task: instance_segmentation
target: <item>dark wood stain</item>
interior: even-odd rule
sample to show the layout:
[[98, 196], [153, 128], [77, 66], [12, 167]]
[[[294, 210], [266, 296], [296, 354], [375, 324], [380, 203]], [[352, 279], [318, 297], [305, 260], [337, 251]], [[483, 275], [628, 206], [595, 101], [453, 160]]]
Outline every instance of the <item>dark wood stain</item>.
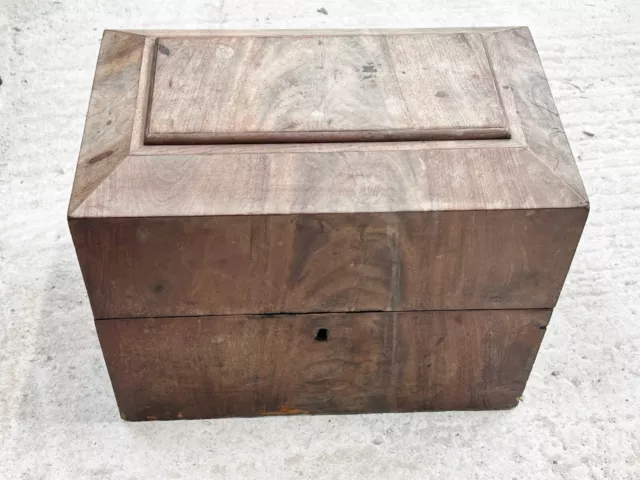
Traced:
[[305, 267], [309, 259], [325, 245], [327, 244], [329, 237], [329, 231], [325, 232], [325, 226], [321, 219], [309, 218], [302, 218], [295, 224], [295, 228], [293, 242], [293, 257], [291, 265], [288, 284], [292, 286], [303, 280]]
[[[71, 219], [70, 226], [96, 318], [122, 318], [156, 316], [305, 312], [457, 309], [552, 308], [555, 304], [584, 224], [586, 210], [548, 209], [527, 217], [522, 211], [456, 212], [267, 216]], [[163, 289], [161, 296], [148, 286], [161, 278]]]
[[90, 158], [87, 162], [88, 164], [92, 165], [97, 163], [105, 159], [110, 157], [114, 153], [113, 150], [108, 150]]
[[[321, 413], [347, 413], [455, 409], [506, 408], [515, 406], [523, 390], [543, 335], [536, 326], [548, 322], [550, 310], [372, 313], [285, 315], [276, 317], [236, 316], [98, 320], [96, 326], [120, 410], [130, 420], [193, 418]], [[328, 328], [331, 334], [327, 342], [315, 342], [314, 336], [319, 328]], [[432, 349], [433, 338], [440, 339]], [[452, 322], [455, 315], [461, 322]]]
[[158, 49], [159, 53], [166, 56], [170, 56], [171, 54], [171, 50], [165, 45], [161, 43], [158, 44]]

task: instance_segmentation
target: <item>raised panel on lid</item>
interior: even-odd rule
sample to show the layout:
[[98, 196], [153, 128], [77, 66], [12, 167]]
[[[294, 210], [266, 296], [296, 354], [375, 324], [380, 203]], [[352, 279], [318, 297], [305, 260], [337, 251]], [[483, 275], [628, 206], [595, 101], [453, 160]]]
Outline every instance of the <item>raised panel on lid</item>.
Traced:
[[509, 138], [509, 131], [482, 35], [472, 33], [423, 33], [415, 34], [349, 36], [345, 35], [168, 37], [158, 39], [145, 140], [149, 144], [185, 144], [427, 140]]

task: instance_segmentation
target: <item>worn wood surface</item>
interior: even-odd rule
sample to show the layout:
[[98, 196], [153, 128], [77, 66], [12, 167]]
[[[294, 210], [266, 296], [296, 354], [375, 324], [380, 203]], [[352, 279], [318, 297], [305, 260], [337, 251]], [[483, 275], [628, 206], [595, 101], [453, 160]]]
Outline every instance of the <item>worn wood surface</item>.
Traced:
[[[163, 318], [98, 320], [96, 326], [121, 414], [127, 420], [193, 418], [308, 413], [343, 413], [462, 409], [508, 408], [517, 404], [531, 369], [550, 316], [550, 310], [470, 311], [260, 316]], [[326, 341], [315, 341], [319, 329], [327, 329]]]
[[564, 183], [564, 189], [573, 190], [587, 202], [587, 196], [560, 118], [543, 68], [530, 32], [528, 28], [517, 28], [500, 31], [486, 37], [490, 49], [497, 49], [500, 53], [500, 59], [506, 71], [511, 72], [509, 85], [515, 99], [516, 108], [522, 125], [528, 150], [534, 155], [538, 162], [549, 170], [553, 175]]
[[515, 29], [521, 29], [527, 27], [509, 26], [497, 26], [495, 27], [466, 27], [416, 28], [363, 28], [351, 29], [347, 28], [341, 29], [263, 29], [177, 29], [126, 29], [120, 31], [132, 34], [145, 36], [153, 39], [163, 37], [194, 37], [211, 36], [216, 37], [220, 36], [257, 37], [280, 37], [284, 35], [344, 35], [354, 36], [367, 35], [389, 35], [401, 33], [414, 34], [442, 33], [446, 34], [459, 33], [481, 33], [486, 34]]
[[[526, 28], [448, 31], [362, 32], [318, 32], [307, 37], [295, 32], [233, 32], [105, 32], [69, 210], [69, 223], [113, 384], [123, 416], [131, 419], [186, 418], [283, 413], [316, 413], [513, 407], [523, 389], [552, 308], [556, 302], [587, 217], [588, 200], [559, 119], [531, 35]], [[313, 142], [339, 140], [405, 140], [381, 142], [213, 145], [217, 142], [294, 141]], [[326, 343], [312, 339], [319, 328], [329, 329]], [[157, 142], [208, 142], [204, 145], [150, 145]], [[336, 74], [313, 75], [316, 66]]]
[[[340, 144], [270, 145], [268, 151], [239, 151], [236, 145], [215, 154], [193, 154], [186, 150], [169, 155], [139, 154], [139, 149], [168, 148], [142, 145], [157, 42], [216, 42], [230, 40], [216, 31], [209, 37], [148, 32], [145, 36], [118, 32], [105, 33], [89, 114], [70, 210], [72, 232], [94, 310], [97, 317], [298, 311], [345, 311], [362, 309], [481, 308], [546, 308], [554, 306], [587, 215], [588, 201], [557, 116], [535, 48], [526, 28], [460, 33], [423, 31], [402, 37], [428, 38], [435, 46], [458, 39], [455, 49], [481, 45], [486, 58], [477, 69], [489, 68], [514, 139], [496, 140]], [[133, 149], [127, 158], [112, 155], [116, 141]], [[374, 53], [380, 50], [380, 40], [394, 35], [370, 35]], [[262, 33], [267, 41], [281, 42], [287, 34]], [[176, 46], [171, 55], [159, 54], [158, 61], [181, 57]], [[119, 113], [117, 128], [107, 119], [116, 108]], [[257, 41], [252, 37], [244, 37], [240, 44]], [[332, 35], [359, 41], [357, 36]]]
[[509, 134], [482, 35], [469, 33], [447, 34], [405, 34], [369, 36], [309, 35], [273, 37], [187, 37], [159, 38], [157, 50], [146, 141], [150, 143], [247, 143], [396, 140], [506, 138]]
[[[97, 74], [83, 147], [91, 156], [81, 156], [69, 213], [74, 218], [94, 217], [247, 214], [267, 213], [278, 214], [353, 211], [408, 211], [553, 208], [587, 208], [588, 200], [559, 119], [533, 42], [527, 28], [481, 30], [492, 70], [500, 87], [498, 91], [513, 139], [406, 142], [361, 142], [356, 144], [151, 146], [142, 144], [145, 101], [132, 93], [149, 87], [136, 69], [103, 68], [112, 77]], [[97, 121], [107, 97], [119, 100], [118, 107], [126, 110], [132, 123], [118, 122], [117, 138], [133, 146], [128, 158], [118, 157], [117, 163], [110, 160], [111, 142]], [[110, 66], [137, 60], [117, 45], [125, 41], [143, 51], [143, 36], [108, 31], [102, 46]], [[150, 31], [145, 34], [150, 38], [169, 35], [180, 39], [180, 34]], [[151, 75], [153, 62], [140, 60], [144, 75]], [[271, 32], [253, 32], [257, 35], [275, 35]], [[220, 36], [220, 31], [212, 31], [211, 36]], [[90, 170], [83, 165], [92, 160]], [[128, 128], [134, 129], [133, 140]], [[320, 180], [324, 188], [316, 188]]]
[[[503, 106], [510, 137], [509, 139], [488, 139], [457, 141], [443, 140], [385, 142], [368, 141], [364, 142], [315, 143], [259, 144], [245, 144], [153, 145], [145, 145], [139, 144], [132, 148], [132, 155], [205, 155], [219, 153], [297, 153], [339, 151], [379, 151], [402, 150], [478, 149], [491, 148], [523, 148], [527, 147], [520, 117], [510, 85], [512, 81], [511, 77], [518, 72], [512, 64], [507, 69], [500, 48], [500, 44], [495, 39], [495, 35], [483, 35], [487, 55], [498, 90], [498, 95]], [[437, 33], [433, 30], [421, 30], [402, 30], [402, 32], [420, 34]], [[153, 77], [155, 68], [145, 68], [143, 75], [150, 81]], [[391, 32], [374, 30], [366, 30], [367, 35], [381, 35], [385, 33], [394, 34]], [[135, 124], [134, 130], [139, 138], [143, 138], [146, 133]], [[269, 30], [254, 31], [256, 35], [269, 36]], [[476, 33], [488, 33], [489, 29], [472, 29]], [[332, 33], [314, 29], [313, 33], [326, 35]], [[352, 35], [352, 31], [340, 30], [340, 35]], [[145, 105], [145, 110], [139, 114], [146, 119], [147, 110]], [[187, 37], [184, 31], [178, 38]], [[148, 56], [155, 60], [155, 53]], [[536, 126], [537, 130], [544, 126]], [[152, 36], [147, 39], [157, 39]], [[149, 96], [146, 90], [144, 96]], [[443, 33], [448, 33], [445, 28]], [[153, 62], [149, 62], [151, 67]]]
[[95, 189], [73, 216], [79, 218], [247, 215], [289, 214], [415, 212], [563, 208], [587, 209], [586, 200], [525, 149], [470, 149], [364, 151], [360, 152], [306, 152], [292, 153], [147, 156], [132, 156]]
[[[145, 36], [142, 59], [140, 65], [140, 70], [138, 78], [136, 101], [134, 105], [134, 115], [131, 134], [130, 135], [131, 140], [130, 147], [131, 152], [138, 150], [144, 146], [146, 129], [153, 78], [152, 72], [155, 67], [155, 56], [157, 45], [157, 40]], [[130, 85], [134, 88], [136, 86]]]
[[282, 216], [231, 216], [183, 218], [133, 218], [81, 220], [71, 222], [73, 237], [96, 318], [255, 313], [385, 310], [548, 308], [555, 306], [587, 214], [583, 209], [522, 210], [381, 214], [349, 214]]
[[145, 37], [114, 31], [105, 31], [98, 59], [79, 157], [69, 207], [70, 215], [129, 155], [136, 99], [138, 95], [137, 86], [139, 79], [145, 41]]

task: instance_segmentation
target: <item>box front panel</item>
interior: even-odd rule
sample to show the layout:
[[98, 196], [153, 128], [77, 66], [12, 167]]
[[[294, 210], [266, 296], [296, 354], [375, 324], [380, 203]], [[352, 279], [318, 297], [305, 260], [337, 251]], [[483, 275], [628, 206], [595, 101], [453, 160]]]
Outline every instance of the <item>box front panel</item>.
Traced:
[[97, 320], [96, 326], [121, 414], [127, 420], [143, 420], [315, 413], [344, 413], [463, 409], [508, 408], [516, 405], [527, 380], [550, 316], [550, 310], [472, 311], [255, 316], [233, 316]]
[[286, 216], [257, 216], [79, 220], [70, 222], [95, 318], [109, 318], [298, 312], [393, 311], [522, 308], [552, 308], [556, 302], [584, 223], [585, 210], [494, 211]]

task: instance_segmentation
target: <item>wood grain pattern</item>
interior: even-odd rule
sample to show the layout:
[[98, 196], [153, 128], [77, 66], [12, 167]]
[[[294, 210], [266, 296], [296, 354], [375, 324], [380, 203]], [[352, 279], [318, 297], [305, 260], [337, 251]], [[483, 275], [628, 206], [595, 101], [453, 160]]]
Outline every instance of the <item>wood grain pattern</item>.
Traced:
[[[516, 405], [526, 383], [550, 316], [550, 310], [428, 312], [261, 316], [124, 319], [95, 321], [121, 415], [128, 420], [176, 419], [309, 413], [348, 413], [458, 409], [510, 408]], [[327, 330], [327, 342], [313, 340], [321, 327]]]
[[83, 202], [100, 183], [104, 181], [129, 154], [135, 108], [145, 37], [116, 31], [105, 31], [98, 59], [78, 162], [68, 210], [70, 215]]
[[[557, 115], [553, 103], [535, 47], [526, 28], [493, 31], [481, 30], [498, 84], [513, 140], [494, 140], [378, 143], [245, 146], [144, 146], [135, 150], [104, 178], [85, 183], [80, 166], [74, 189], [86, 192], [81, 198], [74, 195], [70, 206], [69, 217], [158, 216], [272, 213], [276, 214], [354, 211], [413, 211], [520, 208], [588, 208], [588, 199]], [[136, 87], [126, 83], [113, 82], [114, 98]], [[89, 137], [83, 149], [99, 150]], [[343, 155], [351, 151], [367, 152], [360, 155]], [[318, 178], [322, 180], [325, 189], [317, 189]], [[534, 147], [523, 146], [525, 141], [531, 140]], [[273, 33], [257, 31], [256, 35], [269, 35]], [[255, 171], [269, 178], [264, 182]], [[154, 38], [154, 31], [148, 31], [148, 36]], [[137, 155], [143, 148], [145, 155]]]
[[[173, 32], [105, 32], [69, 212], [69, 223], [120, 410], [130, 420], [222, 416], [511, 407], [522, 391], [587, 218], [588, 201], [528, 28], [381, 31]], [[149, 141], [207, 142], [373, 140], [406, 140], [349, 143], [148, 145]], [[312, 340], [319, 328], [329, 329], [328, 342]], [[478, 138], [495, 135], [496, 128], [508, 131], [511, 138]]]
[[[527, 148], [526, 141], [512, 90], [510, 76], [518, 71], [511, 65], [507, 68], [495, 36], [484, 35], [485, 47], [496, 84], [499, 88], [497, 93], [504, 110], [509, 131], [510, 139], [487, 139], [458, 141], [444, 140], [385, 142], [342, 142], [336, 143], [238, 144], [178, 145], [137, 145], [132, 151], [132, 155], [202, 155], [222, 153], [236, 154], [251, 153], [290, 153], [352, 151], [368, 151], [454, 149], [515, 148]], [[370, 35], [392, 34], [398, 32], [379, 30], [365, 31]], [[400, 32], [421, 34], [436, 33], [432, 30], [423, 30]], [[494, 32], [489, 29], [477, 29], [472, 32]], [[340, 30], [340, 35], [351, 35], [349, 31]], [[255, 31], [256, 35], [264, 35], [268, 31]], [[183, 31], [181, 35], [175, 35], [181, 38], [190, 36]], [[154, 73], [148, 70], [147, 75], [151, 79]], [[443, 33], [451, 33], [450, 29], [444, 29]], [[323, 32], [314, 30], [315, 35]], [[145, 135], [141, 130], [139, 135]], [[144, 116], [148, 115], [145, 109]]]
[[283, 216], [237, 216], [139, 219], [133, 218], [82, 220], [70, 224], [95, 317], [102, 318], [219, 314], [385, 310], [548, 308], [555, 306], [587, 215], [583, 209], [520, 210], [381, 214], [347, 214]]
[[[402, 308], [540, 308], [554, 305], [587, 214], [588, 202], [564, 137], [557, 117], [541, 107], [539, 101], [552, 102], [535, 49], [526, 28], [492, 32], [482, 31], [491, 67], [500, 86], [500, 99], [514, 134], [533, 141], [534, 148], [469, 147], [468, 141], [422, 142], [423, 148], [407, 147], [410, 142], [388, 144], [387, 151], [374, 144], [357, 151], [327, 151], [313, 145], [290, 152], [283, 148], [269, 153], [153, 156], [132, 155], [109, 166], [107, 177], [82, 175], [85, 156], [81, 158], [76, 183], [70, 209], [72, 232], [95, 311], [98, 317], [217, 313], [225, 297], [208, 298], [221, 281], [214, 273], [198, 273], [198, 260], [186, 254], [173, 257], [175, 249], [213, 250], [211, 239], [227, 228], [237, 244], [226, 247], [239, 266], [249, 270], [259, 264], [269, 271], [271, 283], [255, 284], [251, 294], [266, 299], [245, 304], [247, 294], [231, 293], [227, 313], [236, 313], [257, 304], [256, 312], [297, 311], [304, 308], [337, 310], [386, 308], [390, 290], [389, 275], [374, 273], [395, 263], [388, 250], [387, 229], [404, 232], [400, 246], [403, 276], [417, 267], [411, 266], [413, 244], [425, 236], [435, 252], [447, 245], [452, 254], [436, 259], [432, 251], [416, 265], [435, 274], [408, 275], [401, 288], [437, 288], [438, 282], [451, 283], [438, 270], [475, 277], [485, 272], [496, 272], [485, 280], [464, 280], [473, 284], [471, 295], [458, 285], [449, 301], [442, 292], [421, 301], [408, 294], [398, 304]], [[337, 281], [314, 301], [307, 298], [319, 288], [307, 283], [287, 299], [269, 292], [286, 287], [285, 274], [273, 273], [282, 244], [288, 249], [282, 272], [295, 271], [291, 259], [300, 254], [294, 227], [274, 227], [290, 221], [293, 226], [321, 224], [344, 230], [344, 235], [334, 235], [318, 257], [328, 253], [338, 258], [344, 244], [353, 252], [368, 252], [366, 257], [356, 257], [356, 273]], [[151, 69], [149, 36], [105, 34], [100, 63], [104, 63], [92, 101], [107, 105], [110, 96], [124, 113], [124, 129], [141, 125], [145, 99], [128, 93], [149, 85], [139, 70]], [[148, 282], [172, 275], [162, 264], [172, 265], [179, 282], [194, 289], [193, 299], [176, 286], [164, 295], [150, 296]], [[497, 300], [487, 299], [492, 280], [496, 289], [511, 289], [510, 281], [528, 276], [531, 282], [513, 282], [534, 291], [526, 296], [524, 287]], [[82, 151], [97, 151], [103, 147], [100, 127], [89, 122]], [[331, 271], [342, 274], [330, 255], [325, 268], [313, 268], [308, 282], [329, 283]], [[156, 244], [154, 261], [145, 256], [148, 251], [137, 233], [146, 223]], [[146, 280], [131, 272], [131, 252], [136, 252], [148, 273]], [[457, 239], [466, 229], [481, 238]], [[220, 269], [218, 263], [205, 255], [204, 264]], [[373, 244], [364, 245], [367, 232], [375, 232]], [[482, 258], [490, 258], [498, 266], [487, 269]], [[256, 241], [245, 247], [248, 238], [264, 238], [265, 246]], [[104, 113], [93, 105], [90, 118]], [[539, 246], [529, 245], [526, 238], [539, 239]], [[425, 147], [445, 143], [459, 148]], [[386, 249], [380, 264], [374, 253]], [[91, 260], [108, 257], [107, 266]], [[145, 311], [144, 302], [131, 300], [136, 296], [148, 303], [150, 310]], [[235, 266], [229, 265], [219, 272], [231, 272]], [[504, 241], [511, 242], [512, 248], [503, 248]], [[366, 287], [353, 286], [356, 279]], [[171, 311], [172, 301], [179, 310]]]
[[130, 151], [132, 152], [137, 150], [144, 146], [145, 135], [153, 78], [152, 73], [155, 67], [155, 56], [157, 45], [157, 41], [146, 36], [140, 66], [140, 72], [138, 82], [138, 93], [136, 99], [131, 135]]
[[574, 159], [543, 68], [529, 28], [521, 27], [497, 32], [492, 36], [487, 37], [493, 48], [499, 49], [506, 69], [510, 72], [510, 88], [513, 93], [528, 147], [542, 165], [564, 183], [564, 188], [574, 191], [588, 203], [586, 192]]
[[322, 36], [159, 38], [154, 80], [146, 143], [170, 143], [297, 142], [490, 138], [508, 138], [508, 131], [481, 34], [456, 33], [432, 35], [349, 36], [335, 35]]
[[472, 149], [396, 150], [352, 152], [325, 152], [250, 154], [224, 154], [209, 156], [132, 156], [115, 170], [85, 201], [73, 215], [78, 218], [236, 215], [268, 214], [365, 213], [560, 208], [587, 208], [584, 199], [526, 149]]

